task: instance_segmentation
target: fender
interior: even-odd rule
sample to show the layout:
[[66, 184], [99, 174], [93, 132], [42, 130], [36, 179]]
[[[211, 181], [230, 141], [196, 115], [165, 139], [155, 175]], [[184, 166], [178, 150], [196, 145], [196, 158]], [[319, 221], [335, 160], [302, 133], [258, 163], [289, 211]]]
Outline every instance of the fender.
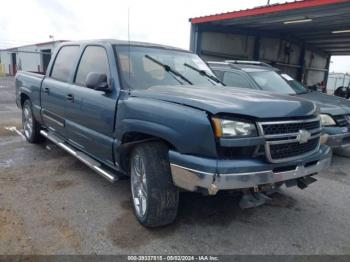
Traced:
[[179, 152], [185, 154], [195, 154], [210, 157], [217, 157], [214, 133], [207, 112], [179, 104], [146, 98], [129, 97], [124, 100], [119, 101], [116, 124], [116, 139], [122, 142], [125, 134], [135, 132], [148, 135], [165, 140], [175, 148]]

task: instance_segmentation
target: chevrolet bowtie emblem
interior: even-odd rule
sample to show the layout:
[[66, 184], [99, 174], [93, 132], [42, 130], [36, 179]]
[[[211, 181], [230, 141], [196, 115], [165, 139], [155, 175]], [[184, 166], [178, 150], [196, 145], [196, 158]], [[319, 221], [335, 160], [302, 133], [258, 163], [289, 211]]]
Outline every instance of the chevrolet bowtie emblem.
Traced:
[[297, 139], [300, 144], [307, 143], [311, 137], [311, 133], [309, 131], [305, 130], [299, 130], [299, 132], [297, 136]]

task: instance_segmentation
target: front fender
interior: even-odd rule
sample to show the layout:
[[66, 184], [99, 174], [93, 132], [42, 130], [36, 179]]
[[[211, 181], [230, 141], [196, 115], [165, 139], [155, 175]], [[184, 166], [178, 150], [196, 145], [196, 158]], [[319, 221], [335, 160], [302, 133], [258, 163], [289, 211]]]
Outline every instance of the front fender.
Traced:
[[120, 142], [126, 133], [135, 132], [146, 134], [163, 139], [175, 147], [177, 151], [183, 154], [192, 154], [210, 157], [216, 157], [216, 145], [213, 130], [206, 112], [201, 110], [178, 104], [156, 100], [145, 98], [128, 97], [127, 99], [119, 101], [118, 108], [116, 126], [116, 137]]

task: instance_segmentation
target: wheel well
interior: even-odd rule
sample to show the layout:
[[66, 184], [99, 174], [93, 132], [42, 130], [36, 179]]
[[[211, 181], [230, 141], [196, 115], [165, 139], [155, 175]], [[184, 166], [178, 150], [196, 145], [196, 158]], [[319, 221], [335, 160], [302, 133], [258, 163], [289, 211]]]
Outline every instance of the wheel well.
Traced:
[[122, 168], [126, 171], [128, 171], [128, 167], [130, 158], [130, 155], [132, 151], [135, 146], [141, 143], [147, 142], [154, 141], [164, 142], [169, 148], [170, 149], [176, 149], [174, 145], [173, 145], [169, 142], [159, 137], [139, 132], [129, 132], [125, 134], [124, 133], [121, 146], [122, 148], [120, 156], [120, 161]]
[[25, 101], [27, 101], [25, 100], [30, 99], [29, 96], [23, 93], [21, 93], [20, 98], [20, 102], [22, 107], [24, 102]]

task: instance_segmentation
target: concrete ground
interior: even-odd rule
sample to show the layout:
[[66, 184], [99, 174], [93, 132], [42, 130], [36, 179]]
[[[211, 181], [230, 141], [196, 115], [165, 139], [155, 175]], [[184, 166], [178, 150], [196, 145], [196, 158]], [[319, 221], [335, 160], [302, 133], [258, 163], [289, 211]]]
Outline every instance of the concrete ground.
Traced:
[[133, 215], [130, 197], [129, 180], [123, 180], [115, 184], [111, 184], [78, 161], [49, 142], [38, 145], [28, 144], [15, 130], [20, 129], [20, 112], [14, 105], [14, 90], [9, 81], [4, 85], [0, 80], [0, 254], [350, 254], [350, 162], [347, 158], [335, 157], [332, 167], [318, 176], [318, 181], [303, 191], [297, 188], [284, 188], [274, 196], [271, 202], [262, 207], [246, 210], [239, 210], [237, 198], [224, 194], [213, 197], [203, 197], [196, 194], [182, 193], [178, 218], [173, 225], [159, 229], [149, 230], [139, 225]]

